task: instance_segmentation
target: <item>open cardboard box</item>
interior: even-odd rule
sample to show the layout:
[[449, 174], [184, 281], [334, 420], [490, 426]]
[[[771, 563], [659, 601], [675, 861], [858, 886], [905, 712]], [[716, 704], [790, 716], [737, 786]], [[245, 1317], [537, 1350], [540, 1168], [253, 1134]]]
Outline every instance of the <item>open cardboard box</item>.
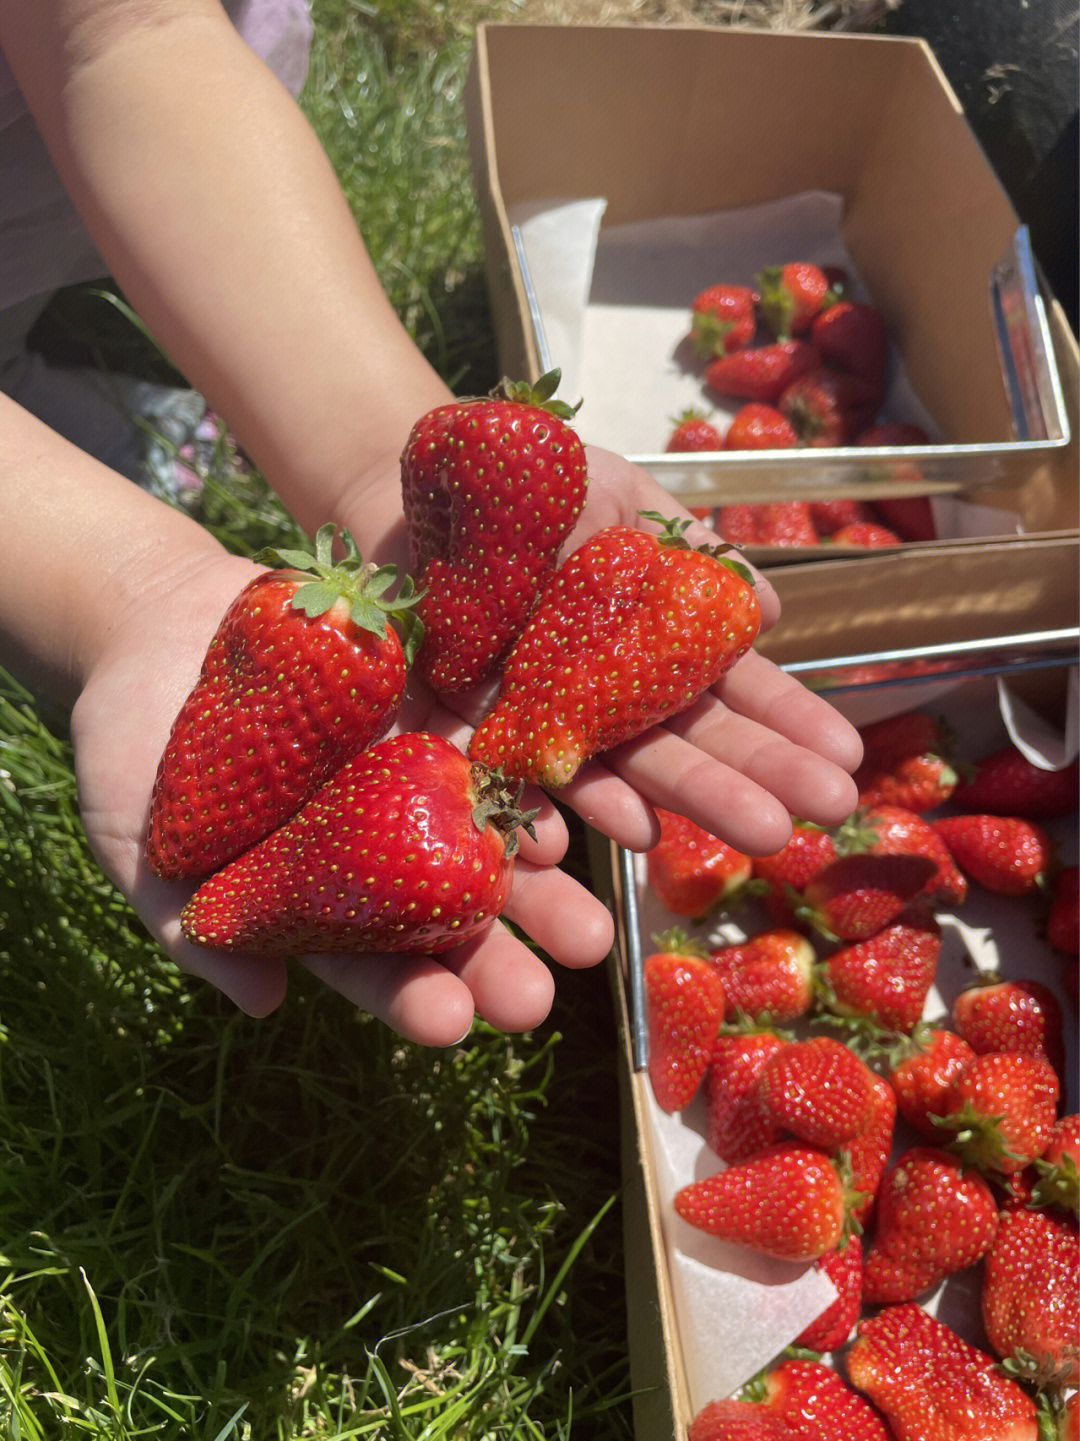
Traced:
[[[932, 417], [936, 443], [909, 451], [799, 450], [675, 457], [589, 430], [611, 407], [595, 387], [608, 387], [624, 417], [655, 416], [662, 427], [671, 413], [658, 398], [673, 367], [670, 356], [635, 357], [633, 346], [610, 349], [580, 366], [591, 377], [578, 425], [585, 439], [632, 455], [686, 504], [707, 505], [750, 499], [927, 493], [978, 502], [973, 523], [950, 516], [947, 539], [1077, 531], [1077, 344], [1053, 297], [1005, 289], [995, 300], [990, 280], [1015, 243], [1020, 222], [925, 42], [898, 38], [693, 27], [492, 25], [479, 29], [466, 99], [502, 371], [534, 378], [561, 354], [549, 355], [522, 231], [535, 223], [591, 207], [599, 257], [608, 236], [617, 249], [642, 226], [674, 227], [673, 263], [653, 271], [613, 261], [600, 297], [589, 295], [590, 255], [580, 255], [581, 229], [547, 282], [572, 293], [584, 274], [585, 335], [611, 336], [610, 315], [624, 305], [645, 321], [689, 310], [694, 229], [711, 236], [711, 217], [781, 210], [784, 253], [754, 252], [750, 274], [707, 277], [748, 281], [759, 265], [797, 258], [833, 260], [836, 253], [795, 257], [787, 201], [830, 196], [839, 205], [836, 242], [853, 267], [858, 289], [882, 308], [895, 342], [899, 393]], [[752, 558], [766, 564], [807, 558], [777, 549]], [[1027, 345], [1045, 342], [1044, 364], [1034, 366]]]

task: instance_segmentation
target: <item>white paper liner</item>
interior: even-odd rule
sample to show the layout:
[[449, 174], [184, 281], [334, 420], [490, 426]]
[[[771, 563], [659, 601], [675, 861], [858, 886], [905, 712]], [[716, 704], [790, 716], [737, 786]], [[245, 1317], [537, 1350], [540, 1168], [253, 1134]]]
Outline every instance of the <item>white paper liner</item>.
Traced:
[[[650, 1144], [658, 1158], [656, 1181], [664, 1221], [666, 1250], [692, 1409], [698, 1411], [710, 1400], [732, 1394], [794, 1338], [836, 1295], [830, 1283], [810, 1270], [754, 1257], [706, 1236], [691, 1242], [692, 1228], [671, 1212], [670, 1198], [679, 1186], [724, 1168], [703, 1142], [703, 1104], [700, 1096], [683, 1114], [666, 1115], [650, 1100]], [[923, 1012], [928, 1021], [946, 1018], [957, 995], [972, 983], [974, 971], [1002, 971], [1006, 976], [1039, 978], [1055, 992], [1067, 1018], [1073, 1011], [1060, 982], [1066, 962], [1048, 947], [1042, 932], [1043, 911], [1037, 899], [995, 895], [972, 883], [967, 901], [955, 912], [941, 910], [942, 948], [935, 982]], [[965, 755], [977, 760], [1008, 740], [994, 677], [966, 681], [952, 691], [946, 704], [932, 706], [957, 730]], [[645, 857], [635, 856], [641, 945], [646, 956], [654, 948], [653, 937], [677, 924], [707, 942], [738, 940], [772, 924], [764, 913], [738, 913], [709, 928], [693, 927], [665, 910], [647, 888]], [[980, 1268], [973, 1268], [946, 1281], [933, 1296], [918, 1298], [928, 1309], [976, 1344], [983, 1345], [979, 1307]], [[1061, 864], [1076, 864], [1078, 849], [1075, 816], [1046, 824], [1057, 841]], [[1074, 1026], [1066, 1025], [1066, 1111], [1076, 1110], [1077, 1039]], [[1011, 720], [1046, 750], [1049, 744], [1043, 719], [1014, 704]], [[894, 1157], [922, 1139], [901, 1123], [896, 1134]], [[921, 709], [920, 687], [908, 692], [904, 709]], [[1075, 731], [1075, 704], [1070, 724]]]

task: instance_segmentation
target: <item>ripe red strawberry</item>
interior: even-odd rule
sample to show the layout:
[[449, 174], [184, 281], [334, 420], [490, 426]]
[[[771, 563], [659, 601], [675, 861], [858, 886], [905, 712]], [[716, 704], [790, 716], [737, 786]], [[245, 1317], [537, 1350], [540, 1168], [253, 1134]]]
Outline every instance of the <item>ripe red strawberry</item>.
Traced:
[[806, 1143], [833, 1154], [851, 1142], [867, 1124], [872, 1113], [874, 1076], [867, 1065], [847, 1046], [828, 1036], [815, 1036], [807, 1040], [794, 1042], [772, 1055], [762, 1070], [758, 1084], [758, 1095], [771, 1120]]
[[941, 1143], [941, 1131], [929, 1117], [943, 1113], [946, 1095], [955, 1079], [975, 1058], [976, 1054], [967, 1043], [953, 1031], [937, 1028], [926, 1029], [916, 1028], [909, 1044], [894, 1058], [888, 1079], [896, 1097], [898, 1111], [905, 1121], [924, 1136]]
[[776, 1417], [761, 1406], [752, 1402], [730, 1399], [710, 1401], [692, 1418], [687, 1433], [687, 1441], [790, 1441], [790, 1432]]
[[706, 387], [720, 397], [775, 404], [786, 387], [800, 375], [820, 364], [819, 356], [812, 346], [801, 340], [791, 340], [745, 349], [730, 355], [720, 356], [707, 365], [704, 378]]
[[954, 803], [966, 812], [1016, 816], [1037, 820], [1069, 815], [1076, 810], [1080, 799], [1080, 763], [1076, 762], [1055, 771], [1034, 765], [1018, 747], [1010, 743], [976, 762], [970, 776], [961, 779], [952, 797]]
[[744, 349], [753, 338], [757, 327], [757, 292], [747, 286], [719, 283], [706, 288], [697, 294], [691, 302], [691, 338], [699, 355], [711, 357]]
[[863, 759], [854, 776], [862, 806], [892, 804], [920, 814], [943, 803], [950, 798], [959, 779], [950, 761], [951, 734], [944, 722], [923, 712], [909, 712], [872, 723], [859, 729], [864, 747]]
[[1042, 1058], [1010, 1052], [977, 1055], [953, 1080], [942, 1099], [939, 1139], [950, 1144], [964, 1162], [984, 1172], [1010, 1175], [1021, 1170], [1044, 1152], [1055, 1124], [1060, 1085], [1052, 1065]]
[[927, 887], [926, 896], [950, 906], [959, 906], [967, 898], [968, 886], [966, 878], [956, 865], [948, 848], [929, 822], [922, 815], [905, 807], [883, 803], [860, 808], [841, 830], [837, 840], [844, 852], [866, 850], [874, 854], [913, 854], [927, 856], [936, 863], [937, 871]]
[[807, 1013], [813, 1004], [815, 952], [807, 938], [798, 931], [782, 928], [759, 932], [742, 942], [725, 945], [710, 951], [710, 958], [722, 979], [730, 1011], [740, 1013], [757, 1024], [783, 1025]]
[[866, 429], [857, 437], [855, 444], [864, 447], [885, 448], [919, 446], [929, 445], [931, 440], [923, 428], [913, 423], [882, 422]]
[[765, 1375], [761, 1384], [763, 1407], [777, 1415], [784, 1423], [790, 1436], [805, 1441], [821, 1441], [828, 1436], [840, 1441], [893, 1441], [892, 1434], [881, 1416], [847, 1384], [836, 1370], [818, 1361], [800, 1358], [790, 1358], [782, 1361]]
[[846, 1358], [847, 1377], [884, 1413], [898, 1441], [1030, 1441], [1038, 1441], [1038, 1424], [1035, 1405], [1018, 1384], [1001, 1374], [994, 1358], [963, 1340], [957, 1333], [913, 1302], [889, 1306], [859, 1323], [857, 1338]]
[[[885, 523], [905, 540], [919, 541], [936, 539], [937, 530], [932, 506], [928, 496], [915, 494], [907, 496], [887, 496], [877, 499], [876, 504]], [[930, 441], [925, 431], [915, 424], [882, 423], [869, 428], [856, 437], [854, 444], [860, 447], [886, 448], [929, 445]], [[911, 462], [891, 461], [887, 472], [890, 480], [906, 483], [922, 480], [921, 472]]]
[[936, 873], [935, 863], [926, 856], [905, 854], [885, 855], [854, 853], [839, 856], [820, 871], [803, 891], [799, 917], [827, 937], [844, 941], [863, 941], [895, 921], [911, 902], [922, 895]]
[[846, 1228], [845, 1188], [835, 1163], [821, 1151], [796, 1143], [779, 1143], [710, 1177], [684, 1185], [674, 1196], [675, 1212], [698, 1229], [781, 1260], [810, 1261], [839, 1245]]
[[957, 864], [967, 876], [993, 892], [1016, 896], [1030, 894], [1045, 886], [1054, 858], [1055, 849], [1052, 837], [1039, 824], [1017, 817], [964, 814], [939, 818], [933, 822], [935, 830], [945, 843]]
[[409, 733], [387, 739], [347, 761], [306, 806], [275, 832], [204, 882], [180, 915], [185, 936], [195, 943], [261, 957], [316, 952], [443, 952], [481, 934], [503, 909], [510, 889], [517, 827], [531, 822], [500, 778], [469, 761], [448, 741], [430, 733]]
[[885, 1176], [878, 1193], [876, 1231], [864, 1257], [863, 1300], [868, 1304], [909, 1301], [926, 1294], [947, 1277], [974, 1264], [990, 1249], [998, 1225], [998, 1207], [988, 1183], [977, 1173], [965, 1170], [958, 1158], [936, 1146], [907, 1149]]
[[791, 837], [781, 850], [772, 855], [753, 858], [753, 875], [773, 892], [783, 894], [788, 888], [801, 892], [819, 871], [836, 856], [836, 846], [833, 832], [797, 819], [793, 823]]
[[1021, 1208], [1002, 1213], [995, 1240], [986, 1259], [981, 1296], [981, 1309], [987, 1337], [997, 1356], [1010, 1363], [1010, 1372], [1036, 1385], [1075, 1386], [1080, 1382], [1080, 1242], [1075, 1222], [1059, 1213]]
[[[317, 535], [314, 556], [291, 550], [265, 552], [262, 557], [288, 567], [257, 575], [231, 604], [209, 645], [198, 679], [175, 720], [155, 779], [146, 849], [151, 868], [164, 879], [192, 878], [211, 872], [261, 840], [305, 804], [348, 758], [381, 737], [396, 717], [405, 685], [407, 664], [418, 637], [410, 608], [411, 581], [404, 582], [395, 601], [385, 596], [397, 570], [365, 566], [352, 538], [343, 532], [347, 556], [336, 566], [331, 557], [335, 528], [325, 525]], [[401, 618], [406, 648], [387, 619], [396, 614]]]
[[1053, 948], [1065, 955], [1076, 956], [1080, 951], [1080, 866], [1067, 866], [1060, 869], [1052, 880], [1046, 923], [1046, 939]]
[[646, 855], [647, 882], [651, 889], [664, 906], [675, 915], [693, 918], [703, 917], [716, 906], [736, 899], [751, 876], [752, 860], [684, 817], [658, 807], [656, 812], [661, 828], [661, 839]]
[[809, 503], [800, 501], [740, 503], [719, 507], [715, 525], [718, 534], [733, 545], [808, 546], [817, 544], [818, 538], [810, 517]]
[[723, 435], [715, 423], [699, 410], [688, 408], [672, 419], [673, 429], [665, 448], [668, 453], [679, 453], [713, 451], [722, 449], [724, 445]]
[[724, 1161], [730, 1163], [744, 1160], [782, 1139], [782, 1132], [766, 1113], [757, 1092], [759, 1075], [770, 1057], [790, 1042], [787, 1038], [765, 1030], [720, 1035], [714, 1044], [705, 1083], [707, 1105], [705, 1133], [707, 1144]]
[[1058, 1120], [1052, 1132], [1050, 1141], [1043, 1153], [1033, 1164], [1032, 1170], [1034, 1177], [1030, 1197], [1031, 1204], [1038, 1207], [1054, 1207], [1068, 1212], [1080, 1222], [1080, 1115], [1072, 1113]]
[[845, 1148], [851, 1175], [851, 1189], [859, 1198], [852, 1206], [852, 1220], [865, 1228], [869, 1224], [883, 1176], [891, 1153], [897, 1112], [896, 1098], [891, 1086], [880, 1076], [873, 1074], [871, 1112], [867, 1123]]
[[856, 521], [843, 526], [830, 537], [833, 544], [841, 546], [849, 546], [870, 549], [890, 548], [902, 543], [902, 537], [895, 531], [884, 525], [874, 521]]
[[850, 1235], [840, 1246], [821, 1257], [814, 1263], [815, 1268], [827, 1275], [838, 1293], [836, 1299], [798, 1336], [793, 1344], [821, 1353], [832, 1351], [845, 1343], [861, 1313], [863, 1262], [862, 1238], [858, 1235]]
[[725, 998], [720, 978], [707, 959], [686, 949], [668, 949], [685, 943], [674, 939], [660, 938], [663, 948], [644, 959], [643, 968], [649, 1040], [648, 1070], [656, 1102], [667, 1112], [680, 1111], [692, 1101], [708, 1068], [710, 1056], [725, 1012]]
[[749, 402], [741, 407], [733, 417], [724, 437], [724, 449], [731, 450], [792, 448], [798, 443], [798, 436], [786, 417], [776, 407], [756, 402]]
[[953, 1003], [952, 1013], [955, 1029], [977, 1053], [1014, 1051], [1044, 1057], [1060, 1077], [1064, 1074], [1064, 1045], [1063, 1020], [1059, 1001], [1047, 986], [1035, 979], [1002, 980], [996, 973], [986, 972], [976, 984], [959, 994]]
[[541, 604], [506, 660], [499, 699], [472, 737], [470, 756], [515, 777], [558, 787], [569, 781], [588, 757], [637, 736], [656, 723], [687, 708], [749, 649], [760, 627], [760, 608], [748, 570], [713, 548], [692, 549], [682, 537], [687, 522], [664, 520], [650, 512], [645, 516], [665, 526], [659, 536], [624, 526], [606, 528], [579, 547], [550, 579]]
[[805, 333], [824, 304], [829, 288], [828, 278], [820, 267], [807, 261], [764, 267], [754, 279], [760, 293], [759, 313], [778, 340], [783, 341]]
[[879, 1028], [909, 1033], [922, 1018], [925, 1001], [935, 977], [941, 948], [941, 930], [931, 910], [917, 903], [868, 939], [838, 949], [822, 961], [818, 969], [818, 990], [829, 1010], [840, 1016], [866, 1018]]
[[[809, 337], [825, 361], [843, 371], [867, 379], [882, 396], [888, 359], [888, 330], [881, 313], [869, 303], [845, 300], [824, 309], [812, 322]], [[865, 429], [869, 419], [860, 429]]]
[[803, 444], [815, 447], [834, 447], [848, 445], [881, 403], [879, 390], [860, 376], [819, 366], [793, 379], [783, 390], [776, 403], [779, 410], [787, 417]]
[[438, 691], [456, 691], [489, 675], [524, 627], [584, 503], [587, 478], [584, 447], [568, 423], [574, 410], [553, 397], [561, 376], [556, 369], [532, 386], [504, 380], [490, 397], [456, 401], [435, 408], [415, 423], [401, 457], [402, 496], [413, 572], [424, 595], [417, 608], [426, 630], [418, 664], [427, 681]]
[[854, 524], [871, 523], [878, 519], [876, 511], [871, 503], [856, 499], [837, 498], [809, 502], [811, 518], [820, 536], [826, 537], [831, 536], [843, 528]]

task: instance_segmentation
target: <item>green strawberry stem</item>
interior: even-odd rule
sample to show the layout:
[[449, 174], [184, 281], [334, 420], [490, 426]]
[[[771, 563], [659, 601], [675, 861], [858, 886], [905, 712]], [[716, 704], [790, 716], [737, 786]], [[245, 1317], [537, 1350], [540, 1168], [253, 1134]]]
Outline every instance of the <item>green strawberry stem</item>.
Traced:
[[573, 420], [582, 403], [580, 399], [574, 406], [554, 397], [561, 379], [561, 369], [555, 368], [542, 375], [534, 384], [524, 381], [514, 381], [504, 376], [491, 392], [492, 398], [533, 406], [547, 411], [554, 416], [565, 421]]
[[707, 958], [708, 952], [683, 929], [675, 927], [653, 936], [653, 943], [657, 951], [675, 954], [683, 954], [703, 958]]
[[794, 309], [794, 300], [783, 281], [783, 266], [765, 266], [754, 279], [760, 294], [759, 311], [779, 342], [791, 339], [791, 321]]
[[1039, 1174], [1039, 1179], [1034, 1186], [1029, 1204], [1035, 1208], [1053, 1207], [1069, 1212], [1080, 1222], [1080, 1176], [1075, 1159], [1066, 1153], [1056, 1164], [1037, 1158], [1033, 1163]]
[[638, 515], [661, 526], [661, 532], [655, 537], [658, 544], [669, 548], [695, 550], [699, 553], [709, 555], [736, 573], [750, 586], [756, 585], [753, 574], [748, 566], [734, 558], [733, 549], [730, 545], [711, 546], [707, 545], [691, 547], [685, 538], [685, 532], [693, 522], [689, 519], [665, 517], [657, 511], [640, 510]]
[[930, 1121], [944, 1132], [953, 1132], [953, 1139], [945, 1142], [948, 1149], [960, 1157], [963, 1164], [984, 1174], [1001, 1171], [1001, 1162], [1007, 1160], [1015, 1161], [1022, 1159], [1007, 1143], [1001, 1131], [1001, 1124], [1006, 1119], [1004, 1115], [989, 1116], [977, 1110], [969, 1100], [959, 1111], [947, 1116], [929, 1115]]
[[504, 836], [507, 856], [513, 856], [518, 848], [518, 828], [522, 829], [535, 840], [534, 820], [539, 813], [539, 807], [526, 812], [520, 808], [525, 785], [522, 781], [514, 787], [500, 770], [490, 768], [480, 762], [473, 762], [471, 772], [473, 787], [477, 798], [472, 813], [472, 819], [478, 830], [483, 831], [487, 824], [492, 824]]
[[395, 620], [399, 626], [406, 663], [411, 664], [423, 637], [423, 625], [414, 608], [423, 593], [418, 593], [411, 575], [404, 576], [395, 599], [385, 594], [398, 578], [398, 567], [392, 564], [381, 566], [365, 563], [350, 532], [343, 528], [340, 535], [346, 553], [342, 560], [335, 563], [332, 552], [337, 528], [330, 522], [320, 527], [316, 535], [313, 553], [287, 548], [267, 547], [254, 556], [257, 563], [313, 574], [315, 579], [298, 587], [292, 599], [291, 605], [313, 619], [324, 614], [343, 598], [349, 603], [351, 620], [358, 626], [380, 636], [385, 635], [388, 618]]

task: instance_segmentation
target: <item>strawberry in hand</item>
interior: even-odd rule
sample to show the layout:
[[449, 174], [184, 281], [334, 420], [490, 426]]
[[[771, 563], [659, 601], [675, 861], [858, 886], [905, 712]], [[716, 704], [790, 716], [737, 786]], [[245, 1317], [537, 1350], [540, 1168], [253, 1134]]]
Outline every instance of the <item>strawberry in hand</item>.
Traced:
[[540, 606], [507, 658], [499, 699], [474, 733], [469, 755], [512, 776], [555, 788], [567, 784], [589, 757], [638, 736], [661, 721], [687, 709], [747, 652], [759, 632], [760, 609], [748, 569], [711, 547], [691, 548], [682, 536], [687, 523], [644, 513], [664, 527], [659, 536], [623, 526], [603, 530], [573, 552], [548, 583]]
[[426, 681], [440, 693], [468, 687], [491, 673], [525, 625], [584, 503], [587, 482], [585, 450], [569, 424], [574, 409], [553, 397], [561, 376], [555, 369], [532, 386], [504, 380], [489, 398], [454, 401], [431, 411], [414, 424], [401, 458], [401, 485], [412, 569], [423, 595], [417, 610], [425, 627], [424, 647], [417, 661]]
[[[258, 558], [287, 567], [265, 572], [247, 584], [226, 612], [206, 652], [199, 678], [176, 718], [155, 779], [146, 849], [151, 868], [164, 879], [192, 878], [209, 873], [245, 851], [294, 814], [345, 761], [384, 735], [397, 715], [405, 685], [407, 665], [419, 640], [411, 581], [403, 582], [396, 601], [386, 595], [397, 576], [396, 567], [366, 567], [349, 533], [343, 533], [347, 556], [338, 564], [331, 558], [335, 526], [320, 528], [313, 555], [293, 550], [267, 551]], [[389, 621], [394, 617], [401, 623], [405, 644]]]

